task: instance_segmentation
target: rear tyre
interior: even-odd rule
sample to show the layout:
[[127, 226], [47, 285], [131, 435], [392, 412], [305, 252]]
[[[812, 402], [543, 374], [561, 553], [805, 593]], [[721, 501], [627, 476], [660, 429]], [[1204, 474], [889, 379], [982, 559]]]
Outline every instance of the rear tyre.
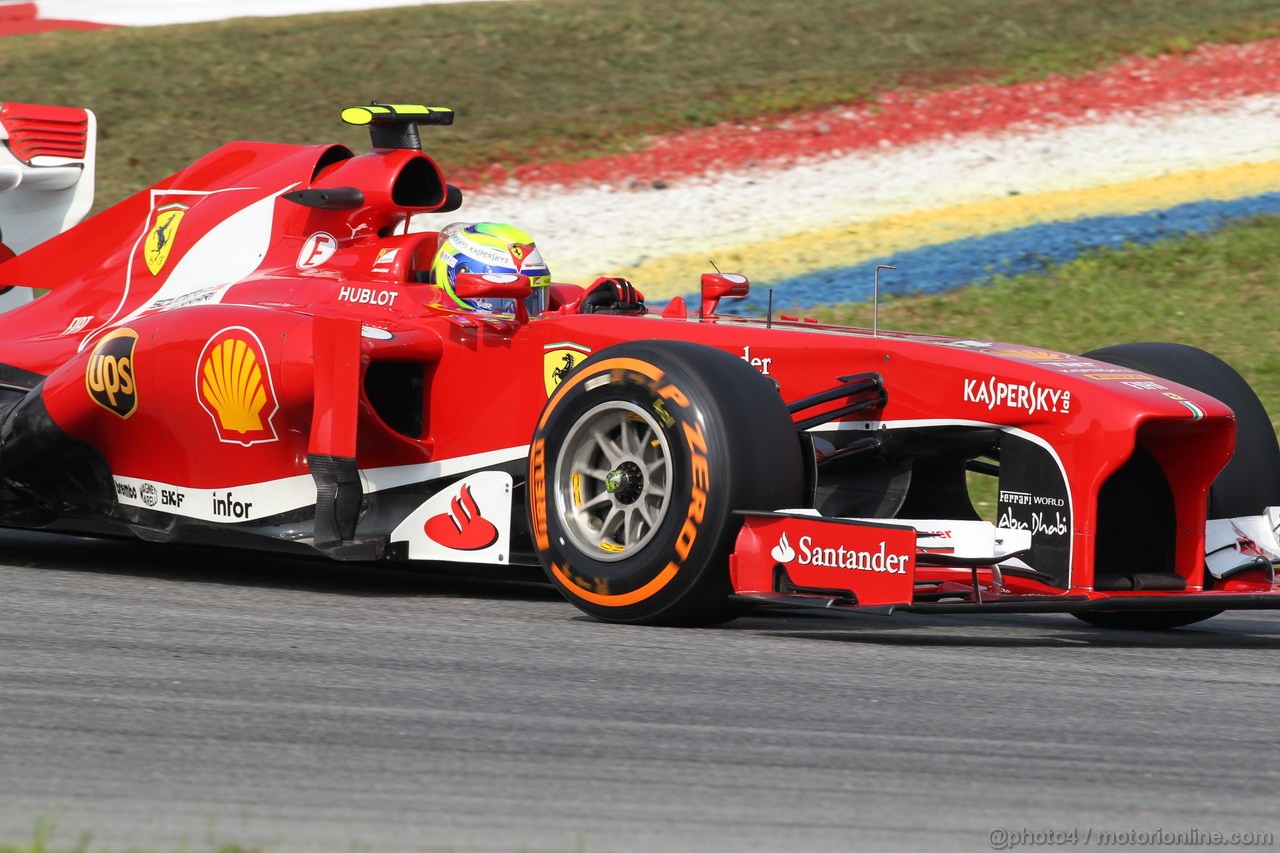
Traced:
[[[1228, 364], [1210, 353], [1188, 346], [1170, 343], [1133, 343], [1107, 347], [1085, 353], [1084, 357], [1131, 368], [1173, 381], [1214, 397], [1231, 408], [1236, 417], [1237, 429], [1235, 453], [1210, 487], [1208, 518], [1226, 518], [1259, 514], [1267, 506], [1280, 505], [1280, 448], [1269, 415], [1248, 383]], [[1195, 623], [1219, 614], [1220, 610], [1157, 612], [1090, 612], [1074, 614], [1085, 622], [1103, 628], [1142, 630], [1163, 630]]]
[[531, 445], [529, 489], [533, 541], [550, 579], [574, 605], [605, 621], [652, 624], [713, 624], [734, 617], [739, 611], [729, 599], [728, 557], [742, 523], [737, 510], [767, 510], [799, 506], [804, 494], [800, 439], [774, 384], [734, 355], [688, 342], [627, 342], [599, 352], [573, 370], [548, 400]]

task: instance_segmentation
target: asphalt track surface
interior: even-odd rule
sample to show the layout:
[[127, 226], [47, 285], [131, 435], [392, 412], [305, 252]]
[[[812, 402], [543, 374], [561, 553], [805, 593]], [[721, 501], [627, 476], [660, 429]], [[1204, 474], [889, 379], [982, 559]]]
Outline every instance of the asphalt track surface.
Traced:
[[714, 630], [632, 628], [592, 622], [543, 587], [460, 580], [235, 553], [0, 532], [0, 844], [30, 842], [38, 818], [56, 820], [54, 840], [69, 846], [89, 831], [95, 847], [205, 850], [211, 839], [286, 851], [537, 850], [988, 850], [992, 830], [1080, 830], [1079, 850], [1088, 831], [1279, 832], [1276, 722], [1280, 613], [1226, 614], [1199, 627], [1160, 634], [1098, 631], [1067, 616], [833, 618], [827, 615], [751, 617]]

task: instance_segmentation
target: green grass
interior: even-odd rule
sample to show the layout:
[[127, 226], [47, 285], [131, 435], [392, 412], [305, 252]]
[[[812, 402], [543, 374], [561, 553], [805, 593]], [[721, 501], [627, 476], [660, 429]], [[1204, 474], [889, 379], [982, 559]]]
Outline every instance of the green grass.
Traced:
[[[1275, 345], [1278, 324], [1274, 298], [1280, 281], [1280, 217], [1261, 217], [1241, 222], [1218, 232], [1117, 250], [1101, 249], [1040, 274], [1028, 274], [934, 296], [893, 299], [880, 304], [880, 327], [1031, 344], [1075, 353], [1110, 344], [1137, 341], [1172, 341], [1200, 347], [1228, 361], [1253, 385], [1269, 412], [1280, 413], [1280, 348]], [[814, 309], [807, 312], [823, 320], [862, 326], [871, 325], [871, 306], [863, 304]]]
[[[52, 844], [44, 840], [35, 840], [30, 844], [8, 845], [0, 844], [0, 853], [114, 853], [121, 848], [96, 847], [87, 837], [72, 845]], [[238, 844], [221, 844], [216, 847], [207, 847], [194, 849], [186, 847], [175, 848], [172, 853], [262, 853], [262, 847], [242, 847]], [[121, 853], [169, 853], [164, 850], [148, 848], [124, 848]]]
[[897, 86], [939, 87], [977, 79], [1025, 81], [1053, 72], [1075, 73], [1129, 53], [1182, 52], [1199, 42], [1243, 40], [1280, 33], [1280, 5], [1256, 0], [964, 0], [805, 0], [531, 0], [515, 3], [484, 3], [88, 32], [56, 32], [5, 38], [0, 62], [5, 100], [89, 106], [101, 122], [99, 209], [155, 181], [219, 144], [238, 138], [307, 143], [338, 141], [364, 148], [366, 135], [337, 122], [339, 107], [372, 99], [446, 105], [458, 109], [459, 125], [431, 131], [429, 145], [447, 168], [597, 154], [633, 148], [652, 132], [851, 101]]
[[[38, 821], [31, 842], [19, 844], [8, 844], [0, 842], [0, 853], [109, 853], [114, 853], [121, 848], [109, 848], [93, 844], [91, 834], [83, 834], [73, 843], [54, 842], [55, 828], [54, 822], [47, 820]], [[185, 843], [171, 853], [265, 853], [262, 847], [247, 847], [233, 843], [221, 843], [212, 842], [194, 848]], [[152, 848], [131, 847], [122, 850], [121, 853], [170, 853]]]

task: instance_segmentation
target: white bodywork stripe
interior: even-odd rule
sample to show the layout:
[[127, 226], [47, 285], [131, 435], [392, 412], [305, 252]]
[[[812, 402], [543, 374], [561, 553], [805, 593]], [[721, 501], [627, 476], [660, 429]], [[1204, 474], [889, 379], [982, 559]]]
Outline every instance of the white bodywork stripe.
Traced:
[[[155, 479], [114, 476], [118, 503], [216, 523], [237, 523], [264, 518], [314, 505], [317, 494], [313, 477], [308, 474], [252, 483], [232, 484], [212, 489], [188, 487]], [[529, 445], [514, 447], [416, 465], [384, 467], [360, 472], [363, 491], [367, 494], [471, 471], [527, 457]], [[237, 517], [238, 504], [243, 508]]]

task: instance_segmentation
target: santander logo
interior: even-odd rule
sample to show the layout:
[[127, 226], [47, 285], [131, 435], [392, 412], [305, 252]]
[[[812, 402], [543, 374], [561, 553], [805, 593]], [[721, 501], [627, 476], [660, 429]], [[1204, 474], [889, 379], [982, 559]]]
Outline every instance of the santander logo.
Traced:
[[795, 559], [796, 553], [790, 544], [785, 531], [784, 530], [779, 542], [775, 547], [771, 549], [770, 554], [775, 561], [782, 563], [788, 563]]
[[473, 496], [469, 485], [464, 484], [459, 494], [452, 499], [449, 512], [436, 515], [426, 521], [424, 531], [431, 540], [448, 548], [465, 551], [481, 550], [494, 544], [498, 538], [498, 530], [494, 524], [482, 516], [480, 509]]
[[860, 550], [843, 546], [827, 547], [815, 545], [813, 537], [808, 535], [800, 536], [797, 543], [799, 551], [792, 547], [784, 530], [776, 547], [771, 549], [770, 554], [778, 563], [789, 563], [795, 560], [798, 565], [824, 567], [889, 574], [906, 574], [909, 556], [901, 553], [888, 553], [888, 542], [881, 540], [878, 549]]

